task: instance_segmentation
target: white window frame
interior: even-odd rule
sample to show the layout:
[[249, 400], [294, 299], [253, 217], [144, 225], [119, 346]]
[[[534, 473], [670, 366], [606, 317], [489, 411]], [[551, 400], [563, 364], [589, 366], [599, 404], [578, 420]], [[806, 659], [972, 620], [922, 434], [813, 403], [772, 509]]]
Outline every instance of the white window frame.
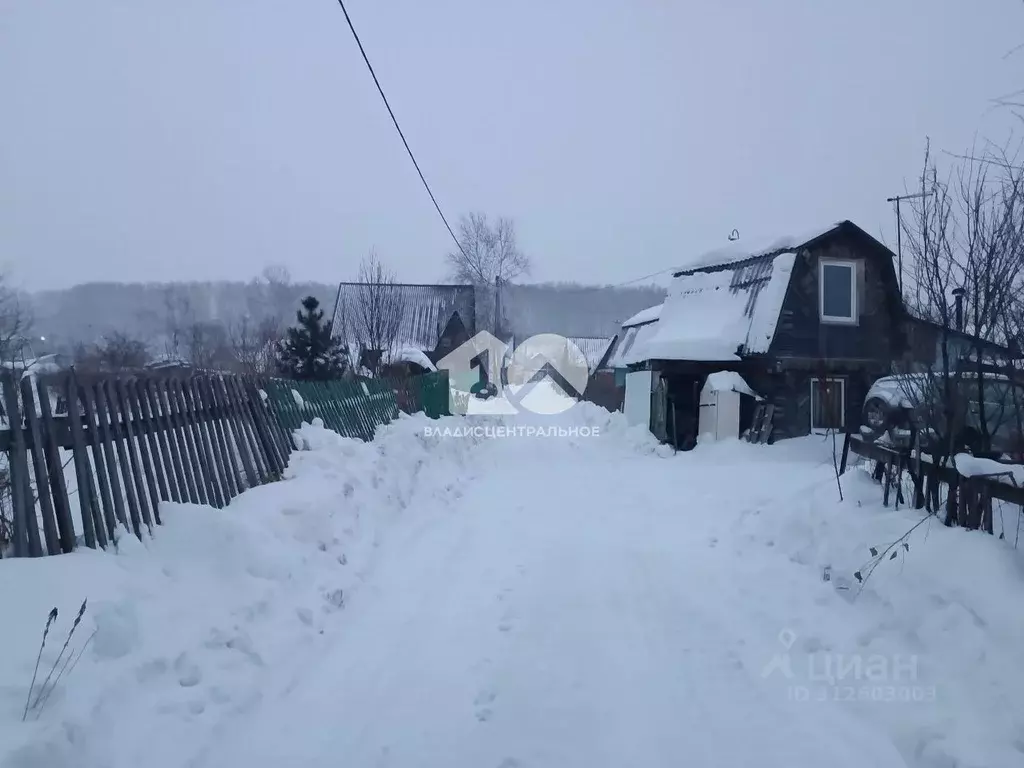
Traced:
[[[821, 320], [829, 323], [852, 324], [858, 324], [858, 266], [856, 261], [827, 259], [822, 259], [819, 263], [819, 314]], [[825, 311], [825, 284], [824, 275], [826, 266], [841, 267], [849, 267], [851, 274], [851, 317], [828, 315]]]
[[810, 380], [810, 399], [809, 403], [810, 419], [810, 428], [812, 433], [823, 433], [835, 428], [831, 427], [820, 427], [815, 425], [814, 420], [815, 415], [814, 400], [815, 384], [823, 381], [828, 382], [838, 382], [840, 385], [840, 409], [841, 421], [839, 429], [845, 430], [846, 426], [845, 420], [846, 410], [846, 379], [843, 377], [837, 377], [827, 376], [825, 377], [812, 377]]

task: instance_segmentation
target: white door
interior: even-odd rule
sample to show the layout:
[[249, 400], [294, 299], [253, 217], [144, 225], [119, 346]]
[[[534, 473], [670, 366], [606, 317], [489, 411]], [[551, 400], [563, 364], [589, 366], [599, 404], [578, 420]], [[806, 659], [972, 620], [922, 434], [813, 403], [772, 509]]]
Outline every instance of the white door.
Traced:
[[650, 428], [651, 400], [653, 372], [647, 370], [627, 372], [623, 410], [628, 424], [633, 425], [641, 424]]

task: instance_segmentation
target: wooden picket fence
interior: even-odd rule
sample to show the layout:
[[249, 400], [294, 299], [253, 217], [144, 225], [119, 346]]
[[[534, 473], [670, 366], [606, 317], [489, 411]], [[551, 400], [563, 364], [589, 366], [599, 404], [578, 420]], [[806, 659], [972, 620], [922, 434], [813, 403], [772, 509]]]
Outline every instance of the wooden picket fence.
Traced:
[[280, 479], [293, 447], [291, 431], [316, 418], [344, 436], [371, 440], [377, 428], [405, 412], [424, 410], [434, 418], [447, 412], [447, 379], [442, 373], [403, 382], [374, 381], [304, 382], [176, 370], [111, 376], [70, 372], [32, 376], [0, 375], [0, 461], [5, 460], [9, 488], [10, 552], [15, 556], [36, 556], [72, 552], [80, 542], [91, 548], [106, 547], [122, 527], [141, 537], [160, 523], [160, 502], [185, 502], [223, 507], [245, 489]]

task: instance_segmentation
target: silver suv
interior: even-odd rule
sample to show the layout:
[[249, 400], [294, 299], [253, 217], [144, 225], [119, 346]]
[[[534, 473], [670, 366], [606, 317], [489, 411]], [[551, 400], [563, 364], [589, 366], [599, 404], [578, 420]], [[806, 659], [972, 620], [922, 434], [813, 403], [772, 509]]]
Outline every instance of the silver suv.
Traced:
[[[1005, 454], [1017, 457], [1024, 453], [1021, 425], [1024, 421], [1024, 384], [1012, 381], [1004, 375], [985, 374], [982, 383], [983, 396], [980, 400], [977, 374], [962, 373], [946, 380], [953, 388], [954, 450], [967, 450], [975, 455], [996, 457]], [[940, 375], [924, 373], [909, 373], [885, 377], [876, 381], [868, 391], [864, 403], [860, 431], [863, 438], [872, 443], [885, 436], [896, 447], [908, 447], [914, 433], [920, 436], [922, 449], [927, 450], [937, 435], [948, 435], [947, 418], [943, 404], [944, 379]]]

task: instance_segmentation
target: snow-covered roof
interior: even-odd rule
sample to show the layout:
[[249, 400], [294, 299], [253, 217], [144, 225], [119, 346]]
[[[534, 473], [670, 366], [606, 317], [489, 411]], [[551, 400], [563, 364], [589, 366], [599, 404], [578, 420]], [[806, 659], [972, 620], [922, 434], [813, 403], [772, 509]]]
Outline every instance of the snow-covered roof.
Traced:
[[622, 323], [623, 328], [627, 328], [655, 321], [659, 318], [663, 307], [663, 303], [644, 309], [634, 315]]
[[391, 362], [407, 362], [416, 364], [428, 371], [433, 372], [437, 370], [434, 364], [421, 350], [408, 347], [398, 348], [393, 354]]
[[747, 394], [759, 400], [762, 399], [746, 382], [738, 372], [732, 371], [717, 371], [708, 375], [705, 386], [711, 392], [733, 391], [743, 394]]
[[58, 372], [61, 367], [58, 354], [49, 354], [34, 358], [28, 358], [10, 361], [0, 361], [0, 367], [17, 372], [37, 374]]
[[768, 242], [756, 243], [749, 247], [738, 243], [727, 247], [715, 249], [702, 254], [679, 268], [676, 275], [692, 271], [739, 262], [744, 260], [762, 257], [786, 251], [796, 251], [848, 222], [836, 222], [823, 227], [818, 227], [799, 234], [780, 237]]
[[475, 289], [468, 285], [420, 285], [400, 284], [376, 286], [357, 282], [340, 284], [334, 311], [332, 332], [335, 337], [353, 343], [360, 335], [357, 329], [361, 321], [363, 301], [375, 290], [394, 291], [403, 311], [399, 329], [395, 343], [397, 347], [434, 351], [441, 335], [453, 314], [457, 312], [471, 335], [475, 332]]
[[680, 273], [673, 281], [654, 334], [635, 354], [641, 360], [654, 359], [712, 361], [736, 361], [741, 354], [757, 354], [767, 352], [773, 338], [796, 256], [791, 250], [747, 258], [738, 263]]
[[631, 364], [638, 363], [646, 359], [642, 352], [645, 348], [648, 341], [656, 334], [658, 327], [658, 321], [652, 321], [639, 325], [634, 325], [624, 329], [608, 361], [608, 368], [623, 368]]

